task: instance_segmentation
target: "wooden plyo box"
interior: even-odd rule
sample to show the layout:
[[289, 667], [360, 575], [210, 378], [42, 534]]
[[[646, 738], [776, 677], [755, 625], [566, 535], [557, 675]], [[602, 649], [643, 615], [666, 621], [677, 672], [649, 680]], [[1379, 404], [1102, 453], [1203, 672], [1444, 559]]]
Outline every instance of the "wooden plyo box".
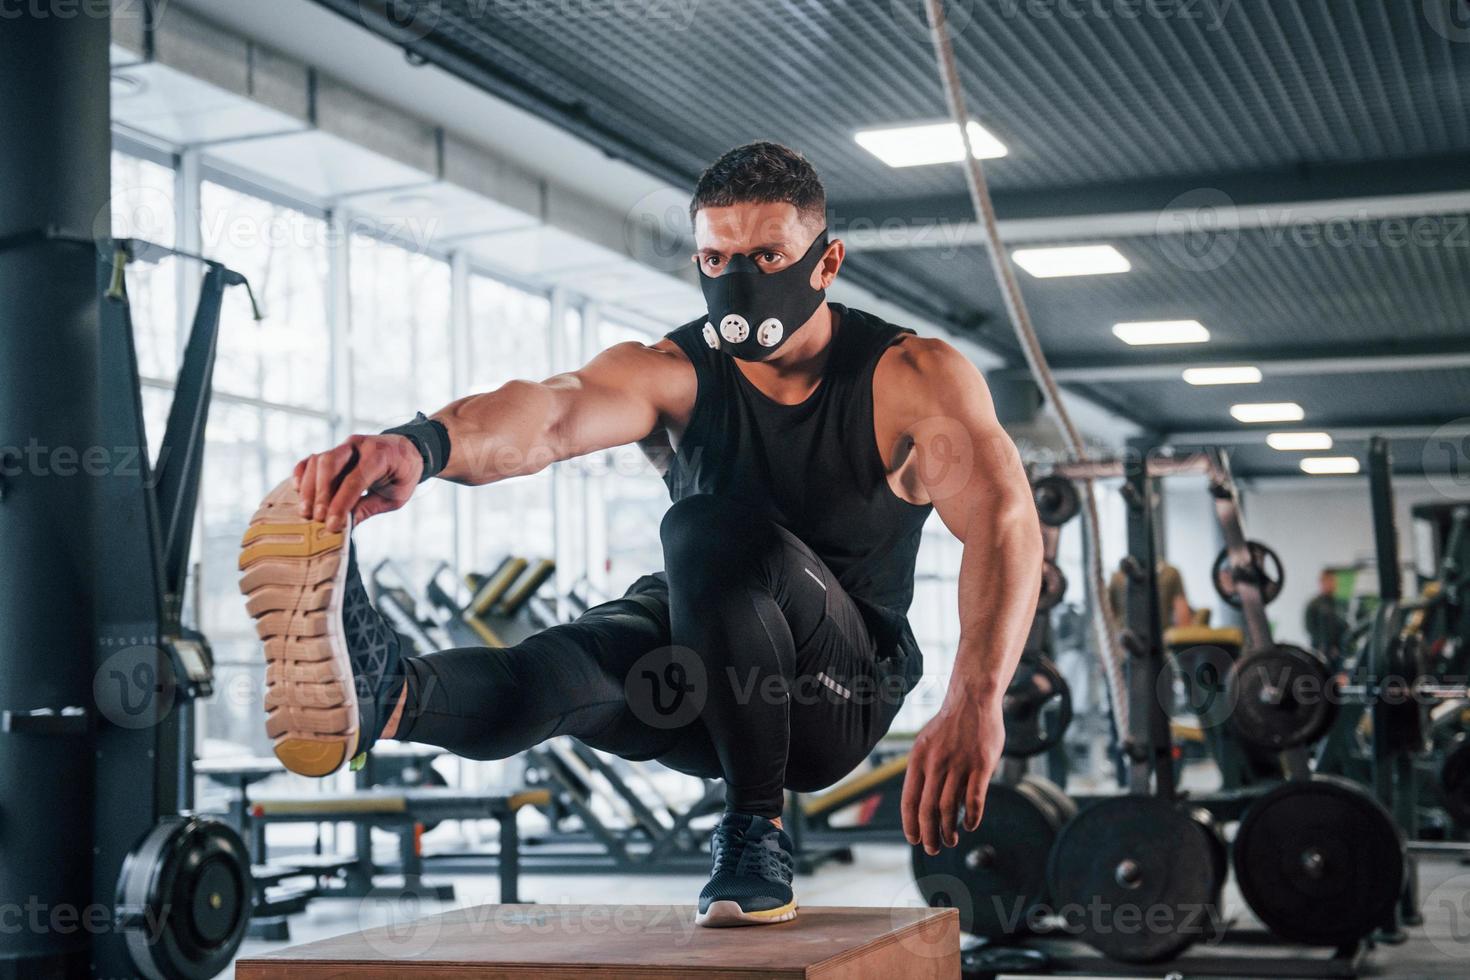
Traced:
[[753, 980], [757, 978], [821, 978], [831, 980], [959, 980], [959, 917], [954, 909], [805, 907], [794, 921], [774, 925], [716, 929], [696, 927], [689, 906], [488, 905], [443, 913], [238, 960], [236, 980], [392, 980], [414, 976], [488, 980], [537, 977], [546, 980], [669, 980], [683, 976], [711, 980]]

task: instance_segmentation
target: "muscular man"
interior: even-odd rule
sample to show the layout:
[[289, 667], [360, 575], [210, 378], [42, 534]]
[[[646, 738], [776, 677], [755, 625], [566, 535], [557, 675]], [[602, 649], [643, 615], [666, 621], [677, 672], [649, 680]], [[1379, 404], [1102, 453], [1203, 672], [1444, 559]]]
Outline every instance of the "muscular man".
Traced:
[[[931, 852], [956, 842], [959, 823], [976, 826], [1004, 742], [1000, 702], [1030, 626], [1040, 585], [1041, 542], [1027, 479], [975, 366], [949, 346], [824, 299], [844, 260], [844, 245], [825, 231], [825, 190], [809, 162], [790, 149], [762, 141], [728, 151], [701, 176], [690, 207], [707, 312], [653, 344], [618, 343], [581, 369], [540, 382], [514, 381], [379, 436], [359, 435], [306, 461], [266, 499], [246, 535], [242, 587], [267, 649], [267, 730], [283, 763], [298, 773], [324, 776], [384, 738], [423, 742], [475, 759], [505, 758], [560, 734], [633, 760], [656, 759], [680, 772], [725, 779], [728, 806], [712, 837], [712, 877], [699, 896], [697, 921], [706, 926], [772, 922], [794, 917], [792, 843], [780, 824], [784, 790], [815, 791], [849, 774], [883, 735], [921, 672], [921, 658], [906, 620], [922, 526], [933, 508], [964, 545], [959, 587], [961, 638], [945, 701], [914, 743], [902, 800], [905, 834]], [[665, 570], [636, 581], [626, 595], [507, 649], [459, 649], [412, 657], [366, 599], [348, 539], [354, 524], [404, 505], [427, 477], [475, 486], [538, 471], [556, 461], [636, 442], [662, 462], [673, 502], [660, 528]]]

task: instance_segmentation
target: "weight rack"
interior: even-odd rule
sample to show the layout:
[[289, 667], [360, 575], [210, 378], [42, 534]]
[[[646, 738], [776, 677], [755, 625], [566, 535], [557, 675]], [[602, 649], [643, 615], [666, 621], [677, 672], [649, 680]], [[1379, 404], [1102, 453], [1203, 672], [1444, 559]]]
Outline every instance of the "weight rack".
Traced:
[[[1180, 800], [1175, 781], [1174, 744], [1167, 707], [1157, 692], [1168, 666], [1159, 629], [1158, 578], [1153, 500], [1159, 477], [1194, 473], [1206, 475], [1232, 569], [1254, 568], [1251, 546], [1242, 529], [1238, 496], [1224, 451], [1213, 447], [1185, 456], [1165, 455], [1144, 441], [1129, 446], [1131, 462], [1094, 462], [1058, 465], [1054, 473], [1071, 479], [1122, 478], [1127, 511], [1128, 555], [1121, 565], [1128, 582], [1121, 642], [1129, 657], [1126, 693], [1129, 705], [1129, 731], [1122, 733], [1129, 796]], [[1049, 959], [1048, 972], [1059, 975], [1132, 976], [1141, 972], [1190, 976], [1347, 978], [1357, 976], [1374, 944], [1371, 936], [1335, 948], [1291, 943], [1262, 928], [1238, 926], [1238, 917], [1224, 919], [1221, 899], [1223, 932], [1209, 949], [1194, 948], [1165, 961], [1143, 965], [1113, 960], [1065, 933], [1044, 933], [1019, 941], [1022, 946], [1043, 950]], [[1245, 636], [1242, 656], [1274, 647], [1260, 581], [1248, 574], [1235, 577]], [[1263, 792], [1257, 788], [1188, 799], [1189, 803], [1206, 808], [1217, 820], [1237, 820]], [[1310, 758], [1305, 746], [1294, 746], [1281, 754], [1288, 781], [1311, 778]], [[1084, 813], [1087, 804], [1118, 797], [1078, 797]]]

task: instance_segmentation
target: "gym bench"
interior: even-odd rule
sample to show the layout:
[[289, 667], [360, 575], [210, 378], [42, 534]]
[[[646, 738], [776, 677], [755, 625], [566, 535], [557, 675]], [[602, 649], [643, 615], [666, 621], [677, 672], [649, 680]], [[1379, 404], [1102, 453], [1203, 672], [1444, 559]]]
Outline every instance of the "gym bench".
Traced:
[[[522, 807], [549, 805], [551, 795], [548, 789], [506, 788], [472, 793], [446, 788], [376, 789], [358, 793], [258, 798], [250, 802], [246, 815], [258, 847], [254, 860], [264, 862], [264, 825], [271, 823], [348, 823], [391, 831], [399, 836], [401, 869], [406, 885], [418, 883], [423, 874], [422, 827], [444, 820], [496, 819], [500, 829], [498, 869], [501, 903], [517, 903], [520, 848], [516, 817]], [[375, 868], [370, 850], [360, 850], [355, 865], [357, 888], [370, 889]]]

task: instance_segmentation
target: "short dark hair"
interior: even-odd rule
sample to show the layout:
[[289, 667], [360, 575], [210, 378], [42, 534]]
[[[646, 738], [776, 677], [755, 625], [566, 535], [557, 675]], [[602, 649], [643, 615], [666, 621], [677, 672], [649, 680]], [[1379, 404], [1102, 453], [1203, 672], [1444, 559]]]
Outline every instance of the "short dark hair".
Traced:
[[798, 152], [774, 141], [753, 141], [727, 151], [706, 169], [699, 178], [689, 209], [691, 222], [700, 209], [706, 207], [724, 207], [741, 203], [788, 203], [796, 209], [803, 220], [822, 228], [826, 222], [826, 193], [820, 178], [808, 160]]

